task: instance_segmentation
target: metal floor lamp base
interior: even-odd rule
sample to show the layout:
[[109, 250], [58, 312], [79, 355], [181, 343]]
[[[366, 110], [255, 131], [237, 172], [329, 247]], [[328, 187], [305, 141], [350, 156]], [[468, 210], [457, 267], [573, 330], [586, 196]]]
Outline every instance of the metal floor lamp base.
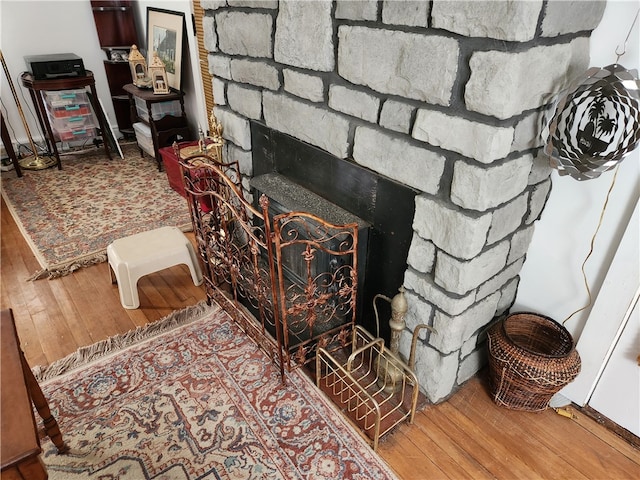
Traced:
[[30, 156], [19, 159], [19, 163], [22, 169], [29, 170], [40, 170], [49, 168], [56, 165], [57, 163], [56, 159], [50, 156], [46, 156], [30, 155]]

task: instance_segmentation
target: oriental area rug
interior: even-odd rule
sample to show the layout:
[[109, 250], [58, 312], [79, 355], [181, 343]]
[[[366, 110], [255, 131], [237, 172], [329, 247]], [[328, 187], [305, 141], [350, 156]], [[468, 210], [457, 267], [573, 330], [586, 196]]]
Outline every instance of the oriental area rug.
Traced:
[[283, 384], [279, 370], [256, 344], [242, 332], [220, 306], [201, 303], [143, 328], [80, 350], [72, 355], [43, 369], [34, 369], [70, 451], [60, 455], [49, 438], [42, 438], [43, 458], [51, 480], [105, 479], [114, 480], [276, 479], [367, 480], [397, 479], [395, 475], [303, 371], [289, 372]]
[[158, 171], [156, 160], [147, 156], [141, 158], [136, 143], [122, 146], [124, 159], [115, 154], [110, 161], [101, 149], [79, 155], [62, 156], [62, 171], [54, 167], [42, 170], [23, 170], [23, 178], [18, 178], [14, 171], [2, 172], [2, 195], [17, 224], [43, 269], [30, 278], [54, 278], [92, 264], [106, 261], [106, 248], [113, 240], [164, 226], [175, 226], [185, 231], [192, 228], [186, 200], [170, 188], [165, 171]]

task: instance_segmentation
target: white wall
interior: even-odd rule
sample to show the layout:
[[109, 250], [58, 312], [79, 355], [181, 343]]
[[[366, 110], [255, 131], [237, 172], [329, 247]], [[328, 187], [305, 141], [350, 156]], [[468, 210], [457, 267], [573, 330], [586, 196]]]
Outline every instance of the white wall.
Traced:
[[[568, 176], [560, 177], [555, 171], [552, 176], [553, 188], [541, 219], [536, 225], [533, 238], [521, 276], [516, 302], [512, 311], [527, 310], [545, 314], [561, 322], [575, 311], [589, 302], [581, 271], [581, 266], [590, 249], [591, 239], [597, 227], [608, 189], [615, 173], [610, 171], [593, 180], [579, 182]], [[596, 240], [593, 253], [585, 268], [590, 288], [595, 299], [640, 194], [640, 170], [639, 151], [637, 149], [622, 161], [615, 185]], [[591, 66], [603, 67], [616, 62], [616, 46], [620, 46], [620, 52], [640, 4], [636, 1], [608, 1], [602, 21], [591, 37]], [[628, 69], [639, 69], [640, 18], [634, 27], [626, 47], [626, 54], [617, 62]], [[588, 316], [590, 308], [572, 317], [565, 325], [577, 341]]]
[[[100, 48], [91, 8], [89, 1], [25, 1], [1, 0], [0, 5], [0, 46], [31, 132], [35, 140], [42, 138], [36, 116], [35, 109], [27, 89], [23, 87], [20, 81], [20, 74], [27, 70], [23, 56], [57, 53], [74, 53], [83, 58], [85, 68], [94, 72], [98, 97], [102, 100], [112, 124], [116, 125], [115, 116], [111, 102], [104, 100], [111, 98], [103, 65], [104, 54]], [[9, 131], [11, 138], [28, 144], [27, 138], [4, 72], [0, 74], [2, 82], [1, 87], [2, 109], [3, 115], [14, 131]]]
[[[94, 73], [97, 93], [103, 104], [112, 126], [117, 129], [117, 125], [103, 63], [106, 57], [100, 47], [89, 0], [0, 0], [0, 46], [33, 137], [37, 140], [43, 138], [35, 114], [35, 107], [32, 103], [27, 89], [22, 86], [19, 77], [27, 68], [23, 56], [56, 53], [74, 53], [83, 58], [84, 66]], [[198, 125], [207, 122], [201, 92], [201, 83], [199, 71], [195, 72], [196, 78], [191, 70], [193, 65], [197, 65], [197, 44], [194, 37], [191, 16], [191, 3], [187, 0], [165, 1], [138, 1], [140, 27], [138, 34], [143, 45], [146, 41], [146, 7], [150, 6], [175, 11], [185, 12], [186, 34], [189, 50], [183, 61], [182, 89], [185, 93], [185, 107], [192, 131], [196, 134]], [[11, 138], [28, 144], [27, 136], [3, 70], [0, 74], [1, 84], [2, 112], [10, 126], [9, 131]]]

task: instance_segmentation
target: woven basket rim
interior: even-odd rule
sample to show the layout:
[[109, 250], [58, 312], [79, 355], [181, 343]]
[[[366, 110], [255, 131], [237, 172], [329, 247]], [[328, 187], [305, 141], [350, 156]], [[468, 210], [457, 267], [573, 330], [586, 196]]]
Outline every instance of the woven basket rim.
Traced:
[[[512, 344], [514, 346], [532, 355], [543, 358], [564, 358], [571, 354], [571, 353], [574, 348], [573, 338], [569, 331], [561, 324], [552, 318], [542, 314], [526, 311], [510, 313], [502, 323], [501, 327], [503, 332], [506, 337]], [[569, 347], [565, 353], [555, 354], [542, 353], [542, 352], [528, 348], [515, 341], [510, 335], [506, 327], [508, 321], [519, 316], [532, 316], [545, 322], [558, 331], [560, 335]]]

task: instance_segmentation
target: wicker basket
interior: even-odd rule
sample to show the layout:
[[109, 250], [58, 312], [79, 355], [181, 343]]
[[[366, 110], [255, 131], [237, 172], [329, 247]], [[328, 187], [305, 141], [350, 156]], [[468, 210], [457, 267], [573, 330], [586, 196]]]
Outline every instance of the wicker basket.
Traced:
[[575, 349], [571, 335], [563, 326], [550, 318], [537, 314], [524, 312], [512, 314], [503, 321], [495, 324], [488, 330], [489, 368], [491, 393], [496, 404], [517, 410], [536, 411], [545, 410], [552, 396], [577, 376], [580, 371], [581, 363], [579, 355]]

